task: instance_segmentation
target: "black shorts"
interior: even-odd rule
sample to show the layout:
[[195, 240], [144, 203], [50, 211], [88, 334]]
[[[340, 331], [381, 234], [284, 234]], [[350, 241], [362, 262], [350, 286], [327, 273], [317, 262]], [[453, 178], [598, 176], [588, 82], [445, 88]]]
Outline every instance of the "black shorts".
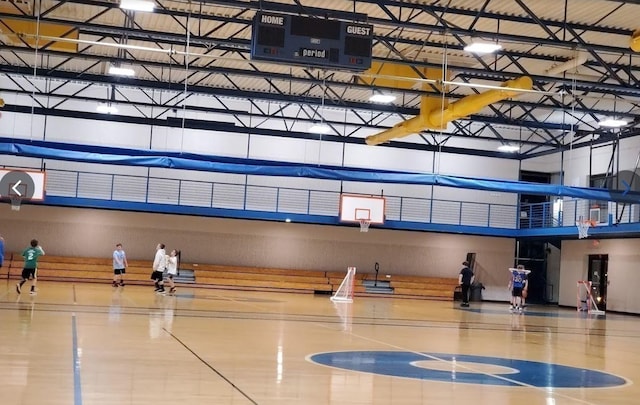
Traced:
[[21, 275], [22, 279], [36, 279], [37, 277], [37, 268], [32, 269], [24, 268]]
[[163, 272], [159, 271], [153, 271], [151, 276], [151, 280], [160, 281], [164, 280], [163, 279]]
[[512, 292], [512, 296], [515, 297], [520, 297], [522, 296], [522, 292], [523, 288], [521, 287], [513, 287]]
[[126, 273], [126, 269], [124, 268], [120, 269], [114, 269], [114, 275], [122, 275]]

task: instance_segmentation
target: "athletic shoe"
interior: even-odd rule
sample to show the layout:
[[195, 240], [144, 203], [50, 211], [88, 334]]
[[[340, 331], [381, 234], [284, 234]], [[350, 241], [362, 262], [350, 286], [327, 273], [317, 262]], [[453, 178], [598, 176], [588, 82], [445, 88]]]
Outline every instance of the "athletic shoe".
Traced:
[[125, 285], [122, 281], [119, 285], [122, 287], [126, 286]]
[[30, 293], [30, 295], [37, 295], [37, 292], [35, 290], [31, 290]]
[[176, 289], [177, 288], [173, 287], [169, 290], [169, 294], [173, 294], [171, 295], [175, 294], [176, 290]]
[[118, 287], [118, 285], [115, 281], [112, 283], [112, 287]]
[[17, 283], [16, 286], [16, 290], [18, 294], [21, 294], [21, 287], [20, 283]]

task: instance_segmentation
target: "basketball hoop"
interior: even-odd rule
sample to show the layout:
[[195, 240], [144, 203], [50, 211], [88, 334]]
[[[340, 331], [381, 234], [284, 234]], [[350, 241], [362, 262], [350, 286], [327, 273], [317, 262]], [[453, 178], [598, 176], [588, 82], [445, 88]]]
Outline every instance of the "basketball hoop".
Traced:
[[22, 198], [20, 196], [14, 195], [10, 195], [11, 210], [16, 211], [20, 211]]
[[368, 232], [371, 221], [367, 219], [361, 219], [359, 220], [360, 226], [360, 232]]
[[590, 227], [594, 225], [593, 221], [587, 220], [580, 220], [576, 222], [576, 225], [578, 229], [578, 238], [581, 239], [587, 238], [589, 236], [588, 231]]

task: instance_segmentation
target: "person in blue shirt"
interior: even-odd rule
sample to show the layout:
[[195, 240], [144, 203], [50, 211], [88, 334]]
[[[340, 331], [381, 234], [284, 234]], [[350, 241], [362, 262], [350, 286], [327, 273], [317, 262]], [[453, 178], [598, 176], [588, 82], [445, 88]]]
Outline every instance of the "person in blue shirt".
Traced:
[[523, 265], [518, 265], [516, 269], [510, 269], [511, 275], [508, 288], [512, 291], [511, 292], [510, 312], [522, 312], [523, 308], [523, 291], [525, 295], [528, 287], [528, 281], [527, 276], [528, 272]]
[[123, 277], [126, 272], [126, 268], [128, 265], [126, 254], [122, 247], [122, 244], [118, 243], [116, 246], [116, 249], [113, 253], [113, 269], [114, 273], [113, 282], [113, 287], [124, 286], [124, 282]]
[[4, 239], [0, 234], [0, 268], [3, 266], [5, 250], [4, 243]]

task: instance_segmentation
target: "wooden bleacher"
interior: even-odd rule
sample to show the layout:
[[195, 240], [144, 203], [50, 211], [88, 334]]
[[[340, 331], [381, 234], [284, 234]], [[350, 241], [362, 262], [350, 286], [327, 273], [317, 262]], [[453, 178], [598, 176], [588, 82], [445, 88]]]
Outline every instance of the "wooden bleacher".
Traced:
[[320, 292], [331, 293], [331, 287], [324, 271], [294, 270], [252, 267], [205, 264], [196, 265], [182, 264], [181, 269], [192, 269], [196, 275], [196, 285], [201, 285], [209, 287], [269, 290], [281, 290], [301, 292]]
[[[182, 262], [180, 268], [186, 270], [193, 270], [196, 276], [196, 281], [188, 287], [311, 293], [324, 293], [329, 294], [336, 291], [345, 276], [346, 272], [331, 272], [308, 270], [299, 270], [205, 264], [196, 265]], [[112, 262], [110, 258], [90, 258], [51, 256], [47, 255], [39, 258], [38, 279], [45, 281], [89, 282], [109, 284], [113, 277]], [[394, 290], [392, 294], [370, 294], [363, 284], [364, 280], [373, 279], [373, 275], [365, 273], [356, 273], [355, 288], [355, 296], [366, 296], [446, 300], [453, 300], [453, 295], [457, 282], [457, 278], [444, 278], [395, 275], [386, 280]], [[153, 285], [150, 279], [151, 269], [151, 261], [139, 260], [130, 260], [124, 283], [131, 285]], [[10, 279], [19, 279], [22, 270], [23, 260], [20, 254], [8, 254], [0, 276], [5, 276]]]
[[[458, 278], [444, 278], [417, 276], [393, 275], [388, 279], [383, 280], [389, 281], [390, 287], [394, 289], [393, 294], [368, 293], [366, 288], [363, 284], [363, 280], [372, 280], [375, 275], [366, 273], [356, 273], [356, 278], [354, 288], [354, 294], [357, 296], [388, 296], [398, 298], [431, 299], [452, 301], [454, 296], [454, 291], [458, 284]], [[338, 288], [346, 273], [336, 272], [326, 272], [334, 291]]]

